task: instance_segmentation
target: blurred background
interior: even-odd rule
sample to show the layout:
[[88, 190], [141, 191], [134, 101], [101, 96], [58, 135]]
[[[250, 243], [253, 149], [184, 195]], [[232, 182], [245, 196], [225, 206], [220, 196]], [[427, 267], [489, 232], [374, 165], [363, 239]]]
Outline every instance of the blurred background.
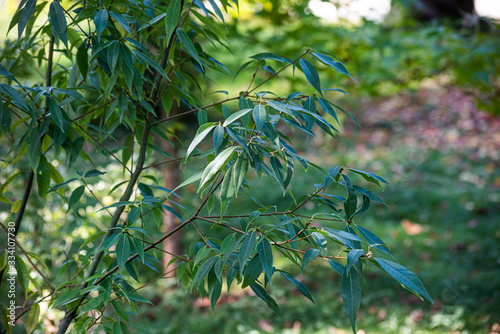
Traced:
[[[307, 138], [295, 133], [290, 134], [306, 158], [326, 168], [342, 165], [374, 172], [390, 182], [391, 186], [377, 192], [389, 206], [375, 206], [357, 222], [382, 237], [398, 260], [419, 276], [436, 302], [436, 307], [421, 301], [377, 270], [367, 270], [357, 333], [500, 333], [500, 24], [500, 0], [469, 1], [457, 0], [341, 0], [337, 1], [303, 0], [240, 1], [240, 15], [227, 14], [226, 23], [233, 52], [221, 48], [210, 51], [231, 71], [211, 74], [203, 88], [207, 100], [218, 100], [224, 95], [210, 93], [222, 90], [233, 92], [246, 89], [253, 70], [243, 71], [233, 80], [238, 67], [254, 54], [267, 51], [291, 58], [304, 46], [323, 50], [341, 58], [356, 81], [347, 76], [325, 71], [322, 77], [323, 86], [344, 90], [348, 95], [335, 91], [329, 92], [329, 98], [356, 117], [360, 127], [347, 118], [340, 118], [342, 129], [336, 140], [328, 137]], [[270, 293], [280, 303], [285, 320], [279, 319], [248, 290], [234, 289], [222, 298], [213, 317], [208, 301], [192, 295], [177, 285], [175, 278], [158, 281], [142, 290], [156, 307], [145, 306], [131, 320], [134, 329], [149, 333], [350, 333], [350, 327], [341, 302], [339, 277], [322, 263], [311, 263], [302, 279], [314, 295], [316, 306], [297, 293], [294, 288], [277, 278]], [[82, 199], [74, 214], [66, 214], [66, 206], [55, 196], [27, 211], [27, 222], [20, 234], [33, 253], [53, 254], [45, 259], [56, 277], [62, 265], [71, 265], [62, 250], [71, 258], [88, 236], [95, 232], [89, 221], [98, 221], [102, 212], [96, 213], [98, 205], [92, 197]], [[108, 188], [123, 176], [120, 166], [103, 161], [101, 167], [109, 172], [99, 181], [90, 185], [105, 204], [115, 202], [120, 195]], [[16, 28], [6, 37], [10, 19], [17, 8], [19, 1], [0, 0], [0, 45], [7, 49], [17, 33]], [[285, 72], [268, 89], [278, 94], [309, 89], [302, 77]], [[263, 201], [285, 207], [290, 199], [282, 196], [281, 190], [250, 175], [250, 180], [265, 194]], [[308, 192], [321, 176], [310, 170], [299, 172], [292, 181], [294, 190]], [[189, 176], [196, 166], [186, 166], [179, 176], [172, 170], [158, 168], [151, 174], [168, 185]], [[191, 140], [198, 126], [196, 119], [183, 119], [170, 126], [180, 139]], [[184, 245], [198, 237], [194, 230], [186, 229], [165, 247], [179, 253], [188, 252]], [[256, 207], [250, 197], [240, 196], [233, 204], [234, 212]], [[191, 207], [200, 201], [195, 188], [187, 187], [183, 193], [191, 199], [182, 204]], [[57, 313], [45, 312], [45, 331], [51, 332]], [[0, 221], [9, 221], [8, 207], [0, 204]], [[158, 252], [158, 271], [169, 261]], [[171, 150], [182, 157], [186, 148], [179, 145]], [[60, 170], [66, 179], [76, 174], [76, 170]], [[222, 231], [206, 229], [206, 233], [223, 236]], [[165, 224], [175, 224], [175, 217], [165, 218]], [[269, 60], [269, 71], [276, 64]], [[307, 207], [312, 213], [316, 207]], [[6, 61], [1, 53], [0, 62]]]

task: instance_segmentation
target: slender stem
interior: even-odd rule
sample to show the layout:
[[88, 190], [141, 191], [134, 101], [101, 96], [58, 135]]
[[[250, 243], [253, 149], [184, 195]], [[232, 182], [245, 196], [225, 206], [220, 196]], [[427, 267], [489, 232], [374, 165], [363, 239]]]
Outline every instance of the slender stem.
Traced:
[[[225, 103], [230, 101], [237, 100], [241, 97], [237, 96], [220, 101], [201, 107], [197, 108], [181, 113], [173, 115], [157, 121], [152, 124], [154, 126], [167, 121], [190, 114], [199, 110], [208, 108]], [[247, 96], [249, 94], [243, 94], [243, 96]]]
[[19, 230], [22, 219], [24, 215], [27, 204], [32, 187], [34, 177], [34, 173], [33, 168], [30, 168], [30, 170], [27, 181], [23, 196], [21, 202], [20, 208], [19, 208], [15, 222], [15, 229], [14, 233], [17, 237], [17, 234]]
[[100, 142], [95, 138], [87, 131], [76, 122], [74, 121], [70, 121], [79, 128], [88, 136], [100, 146], [118, 162], [130, 173], [132, 174], [132, 171], [115, 155], [107, 148]]

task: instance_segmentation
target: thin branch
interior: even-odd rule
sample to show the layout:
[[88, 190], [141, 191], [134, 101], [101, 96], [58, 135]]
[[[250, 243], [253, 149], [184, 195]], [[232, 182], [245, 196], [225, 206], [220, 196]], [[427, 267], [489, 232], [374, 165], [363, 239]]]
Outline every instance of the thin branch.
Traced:
[[21, 204], [16, 217], [14, 235], [18, 236], [17, 235], [17, 234], [19, 230], [21, 222], [25, 212], [30, 193], [31, 193], [32, 186], [34, 177], [34, 172], [33, 168], [30, 168], [28, 179], [26, 185], [21, 202]]
[[275, 77], [279, 75], [279, 74], [290, 66], [294, 64], [302, 58], [311, 51], [311, 48], [308, 48], [308, 49], [293, 61], [282, 68], [277, 72], [274, 74], [273, 74], [261, 83], [259, 84], [249, 91], [247, 92], [250, 93], [254, 91]]
[[84, 184], [85, 186], [91, 194], [102, 207], [102, 208], [106, 208], [107, 213], [111, 216], [112, 216], [112, 213], [106, 207], [98, 198], [93, 192], [90, 188], [89, 186], [84, 179], [85, 178], [81, 178], [81, 180]]
[[[17, 238], [14, 239], [14, 240], [17, 246], [21, 250], [28, 260], [29, 262], [42, 278], [48, 286], [53, 293], [55, 289], [54, 288], [51, 284], [49, 280], [47, 278], [38, 268], [31, 260], [28, 254], [20, 244], [17, 240]], [[8, 233], [8, 230], [6, 226], [0, 222], [0, 226]]]
[[72, 123], [78, 127], [94, 141], [100, 146], [109, 154], [118, 162], [130, 173], [132, 174], [131, 170], [115, 155], [100, 142], [95, 138], [87, 131], [76, 122], [75, 121], [71, 121]]

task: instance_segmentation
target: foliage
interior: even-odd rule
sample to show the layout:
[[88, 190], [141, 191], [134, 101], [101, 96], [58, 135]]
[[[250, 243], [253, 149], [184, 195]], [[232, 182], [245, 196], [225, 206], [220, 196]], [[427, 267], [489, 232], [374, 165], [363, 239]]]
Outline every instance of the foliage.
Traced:
[[[203, 2], [174, 0], [168, 4], [112, 2], [39, 3], [31, 0], [22, 1], [9, 29], [18, 28], [18, 41], [5, 45], [1, 61], [1, 139], [9, 149], [2, 152], [2, 201], [8, 205], [14, 224], [2, 225], [8, 237], [23, 236], [23, 242], [16, 242], [21, 254], [9, 248], [2, 253], [2, 276], [11, 272], [4, 259], [15, 257], [17, 280], [24, 294], [16, 297], [23, 301], [16, 318], [22, 318], [28, 330], [36, 328], [43, 303], [59, 318], [59, 333], [65, 333], [73, 322], [72, 332], [84, 332], [92, 328], [107, 332], [128, 332], [129, 317], [123, 305], [135, 312], [139, 303], [152, 303], [137, 291], [153, 281], [172, 275], [172, 268], [158, 274], [157, 246], [180, 230], [192, 227], [200, 234], [190, 244], [185, 254], [176, 254], [178, 282], [210, 300], [212, 311], [224, 290], [236, 285], [249, 288], [275, 312], [282, 317], [280, 306], [268, 292], [273, 280], [285, 281], [314, 303], [314, 297], [293, 272], [306, 271], [309, 262], [325, 261], [343, 278], [339, 288], [353, 332], [361, 300], [361, 287], [367, 267], [377, 267], [422, 299], [433, 300], [417, 276], [396, 262], [386, 244], [372, 232], [357, 224], [357, 216], [366, 212], [372, 202], [385, 203], [373, 192], [352, 182], [356, 180], [381, 186], [388, 182], [373, 173], [339, 165], [325, 170], [297, 153], [288, 134], [292, 131], [315, 137], [318, 130], [335, 138], [339, 110], [354, 119], [349, 113], [327, 99], [329, 87], [325, 86], [317, 69], [329, 69], [343, 75], [350, 75], [342, 62], [330, 54], [305, 47], [290, 58], [264, 51], [254, 55], [234, 73], [248, 76], [245, 87], [220, 92], [229, 97], [219, 100], [203, 91], [213, 72], [228, 72], [228, 68], [205, 50], [208, 43], [229, 49], [223, 13], [238, 5], [223, 0], [221, 8], [212, 0], [210, 11]], [[155, 176], [154, 167], [178, 161], [200, 167], [175, 189], [164, 189]], [[287, 208], [261, 201], [265, 196], [253, 196], [252, 174], [275, 184], [293, 201]], [[268, 82], [288, 72], [301, 72], [310, 86], [302, 92], [265, 91]], [[191, 142], [175, 142], [167, 124], [195, 113], [200, 126]], [[291, 187], [296, 166], [316, 169], [322, 177], [310, 187], [309, 193], [296, 195]], [[76, 237], [72, 245], [56, 240], [56, 255], [38, 246], [36, 237], [48, 229], [59, 229], [62, 239]], [[240, 193], [251, 197], [258, 209], [234, 212], [232, 203]], [[184, 204], [181, 190], [195, 183], [200, 198], [193, 209]], [[161, 232], [161, 216], [166, 211], [174, 213], [181, 222], [173, 230]], [[47, 202], [63, 205], [67, 212], [60, 217], [40, 215]], [[163, 142], [188, 147], [184, 156], [174, 157], [164, 150]], [[31, 209], [43, 223], [30, 223], [22, 217]], [[201, 233], [196, 225], [207, 224], [224, 233]], [[322, 206], [315, 213], [303, 213], [310, 202]], [[112, 175], [111, 160], [120, 166], [122, 175]], [[93, 190], [101, 185], [109, 193], [105, 198]], [[2, 308], [3, 324], [9, 323], [6, 308]], [[108, 196], [113, 192], [122, 194], [116, 201]], [[39, 26], [37, 18], [49, 18]], [[280, 264], [287, 260], [293, 268]]]

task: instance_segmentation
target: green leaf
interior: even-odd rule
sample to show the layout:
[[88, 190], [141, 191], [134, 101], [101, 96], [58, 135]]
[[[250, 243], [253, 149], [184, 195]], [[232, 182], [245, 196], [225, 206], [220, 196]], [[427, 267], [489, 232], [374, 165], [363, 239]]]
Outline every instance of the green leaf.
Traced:
[[224, 136], [225, 132], [224, 127], [220, 125], [218, 125], [215, 129], [213, 134], [214, 148], [216, 154], [218, 154], [220, 148], [224, 140]]
[[196, 273], [192, 283], [194, 287], [195, 286], [203, 280], [208, 274], [214, 265], [216, 261], [219, 257], [215, 255], [203, 263]]
[[227, 127], [225, 128], [230, 137], [234, 139], [245, 151], [250, 157], [251, 155], [251, 154], [247, 144], [245, 140], [238, 132], [234, 130], [231, 127]]
[[258, 255], [254, 256], [248, 264], [243, 272], [244, 279], [241, 287], [244, 288], [249, 285], [253, 283], [259, 277], [263, 270], [262, 264], [260, 258], [261, 257], [257, 254]]
[[108, 11], [105, 9], [103, 9], [98, 12], [94, 18], [94, 22], [95, 24], [97, 37], [100, 39], [102, 32], [106, 29], [108, 21]]
[[77, 62], [79, 68], [83, 78], [85, 79], [87, 77], [88, 71], [88, 65], [89, 61], [88, 59], [87, 44], [87, 40], [85, 39], [78, 48], [76, 56]]
[[126, 20], [121, 14], [114, 12], [109, 12], [109, 15], [114, 19], [131, 35], [132, 33], [127, 21]]
[[255, 106], [253, 110], [253, 114], [252, 115], [256, 125], [256, 131], [261, 131], [267, 119], [267, 112], [264, 106], [259, 104], [260, 105]]
[[233, 164], [227, 171], [225, 174], [221, 187], [220, 197], [222, 202], [221, 205], [224, 206], [224, 204], [222, 204], [228, 200], [229, 200], [233, 197], [234, 197], [235, 192], [234, 183], [232, 179], [233, 175], [232, 170], [233, 172], [234, 166]]
[[195, 137], [189, 146], [187, 151], [186, 154], [186, 159], [187, 159], [199, 143], [209, 134], [211, 130], [217, 126], [217, 123], [213, 122], [209, 123], [206, 123], [199, 127], [195, 136]]
[[342, 278], [342, 288], [341, 292], [345, 310], [347, 314], [353, 330], [354, 334], [356, 333], [355, 329], [357, 316], [360, 306], [361, 298], [361, 290], [360, 281], [357, 273], [355, 269], [351, 267], [350, 271], [344, 270], [344, 274]]
[[[37, 326], [39, 321], [40, 313], [40, 306], [37, 302], [31, 306], [31, 309], [28, 315], [28, 318], [25, 324], [25, 326], [27, 334], [31, 334]], [[23, 320], [24, 322], [24, 317]]]
[[213, 9], [218, 17], [225, 23], [223, 15], [220, 9], [217, 5], [215, 1], [213, 0], [208, 0]]
[[[164, 77], [167, 81], [171, 81], [170, 80], [167, 75], [163, 68], [161, 68], [159, 64], [147, 55], [138, 51], [134, 51], [134, 52], [140, 59], [153, 68]], [[134, 78], [135, 80], [135, 75]]]
[[354, 191], [354, 188], [350, 180], [346, 175], [342, 174], [342, 176], [345, 182], [346, 188], [348, 193], [348, 197], [346, 201], [344, 203], [344, 209], [346, 217], [347, 220], [351, 220], [353, 216], [356, 211], [357, 205], [357, 197]]
[[311, 53], [319, 60], [325, 64], [331, 67], [341, 74], [344, 74], [348, 76], [356, 82], [357, 82], [348, 72], [346, 68], [342, 62], [333, 60], [331, 57], [314, 52]]
[[119, 55], [120, 55], [120, 44], [118, 41], [114, 41], [110, 46], [109, 44], [107, 55], [107, 62], [110, 70], [112, 74], [113, 74], [117, 64]]
[[118, 266], [120, 271], [122, 271], [125, 266], [125, 265], [130, 254], [130, 242], [127, 235], [126, 234], [122, 234], [120, 238], [116, 247], [116, 257]]
[[238, 119], [242, 117], [252, 111], [252, 109], [248, 108], [236, 112], [232, 114], [227, 118], [223, 124], [223, 127], [226, 127]]
[[26, 298], [28, 296], [29, 280], [29, 275], [28, 270], [25, 263], [23, 261], [19, 256], [15, 256], [15, 267], [17, 272], [18, 280], [19, 283], [24, 292]]
[[179, 20], [181, 12], [181, 0], [175, 0], [171, 1], [167, 9], [165, 19], [165, 29], [166, 33], [165, 38], [165, 42], [168, 43], [173, 33], [177, 27]]
[[67, 24], [63, 8], [61, 6], [58, 1], [53, 1], [50, 6], [49, 13], [49, 18], [52, 25], [52, 32], [63, 42], [67, 49], [68, 49], [67, 39], [68, 35], [67, 28]]
[[374, 183], [381, 187], [380, 183], [379, 182], [389, 185], [389, 183], [382, 178], [372, 173], [367, 172], [355, 169], [350, 168], [346, 168], [349, 170], [362, 176], [366, 181]]
[[74, 289], [75, 290], [68, 291], [60, 295], [55, 301], [53, 306], [54, 308], [56, 307], [63, 306], [76, 300], [80, 298], [80, 290]]
[[238, 256], [240, 267], [240, 271], [243, 272], [245, 268], [247, 260], [252, 254], [255, 248], [256, 242], [256, 237], [255, 232], [252, 231], [245, 237], [239, 250]]
[[96, 169], [92, 170], [91, 170], [87, 172], [86, 173], [84, 177], [86, 178], [91, 177], [102, 175], [106, 174], [106, 172], [102, 172]]
[[198, 191], [210, 180], [222, 169], [229, 159], [237, 147], [233, 146], [226, 149], [217, 156], [213, 161], [208, 164], [203, 173]]
[[356, 228], [364, 239], [370, 244], [370, 246], [375, 248], [391, 256], [392, 256], [391, 252], [389, 250], [384, 241], [380, 239], [380, 238], [370, 231], [360, 226], [356, 226]]
[[61, 183], [57, 184], [51, 188], [48, 192], [56, 191], [57, 190], [74, 181], [78, 179], [76, 178], [72, 178], [72, 179], [65, 181]]
[[11, 98], [14, 105], [27, 112], [30, 113], [30, 109], [28, 105], [25, 101], [24, 99], [18, 91], [6, 84], [2, 83], [0, 83], [0, 89]]
[[183, 28], [177, 28], [176, 30], [178, 38], [184, 46], [189, 55], [194, 58], [195, 61], [203, 68], [204, 66], [191, 40], [187, 34], [181, 29]]
[[335, 111], [328, 102], [320, 97], [318, 97], [318, 101], [323, 110], [333, 117], [338, 124], [340, 125], [340, 124]]
[[197, 181], [201, 179], [203, 175], [204, 171], [199, 171], [187, 179], [174, 189], [171, 191], [173, 192], [177, 191], [176, 190], [181, 188], [187, 185]]
[[50, 96], [49, 101], [49, 110], [56, 124], [63, 133], [65, 132], [64, 125], [63, 111], [60, 107], [56, 99]]
[[25, 5], [20, 14], [19, 20], [18, 23], [18, 39], [21, 39], [21, 36], [29, 20], [32, 16], [35, 10], [36, 6], [37, 0], [28, 0]]
[[74, 206], [79, 201], [83, 194], [85, 190], [85, 186], [83, 185], [74, 190], [69, 199], [68, 209], [67, 211], [71, 210]]
[[304, 254], [302, 261], [302, 265], [301, 272], [305, 272], [304, 271], [308, 264], [314, 260], [320, 253], [321, 252], [317, 249], [308, 249]]
[[351, 268], [353, 264], [354, 265], [364, 253], [362, 249], [353, 249], [349, 251], [347, 258], [347, 262], [345, 268], [346, 273], [347, 271], [348, 273]]
[[301, 68], [306, 77], [308, 81], [316, 90], [323, 97], [321, 88], [320, 79], [318, 73], [314, 66], [308, 61], [304, 59], [300, 59], [299, 63], [300, 63]]
[[413, 273], [404, 267], [397, 263], [392, 261], [380, 258], [375, 258], [375, 260], [382, 268], [385, 271], [397, 281], [403, 285], [424, 297], [434, 305], [434, 302], [422, 283], [418, 277]]
[[265, 302], [271, 310], [272, 310], [282, 318], [284, 319], [282, 315], [281, 314], [280, 309], [278, 305], [274, 299], [269, 295], [263, 287], [256, 283], [254, 283], [250, 285], [250, 286], [252, 290], [255, 294]]
[[257, 250], [264, 270], [267, 277], [270, 282], [273, 272], [273, 260], [272, 249], [270, 244], [268, 240], [262, 236], [261, 235], [261, 239], [257, 246]]
[[117, 207], [122, 207], [127, 205], [131, 205], [135, 204], [135, 202], [129, 201], [122, 201], [114, 203], [109, 206], [102, 208], [96, 212], [98, 212], [107, 209]]
[[343, 276], [344, 270], [344, 266], [341, 264], [337, 262], [332, 260], [328, 260], [329, 263], [332, 268], [338, 273], [342, 276]]
[[122, 234], [120, 233], [114, 233], [106, 239], [103, 245], [103, 250], [107, 250], [117, 242], [121, 238]]
[[41, 154], [40, 161], [38, 167], [37, 174], [37, 178], [38, 192], [39, 196], [43, 198], [47, 193], [49, 189], [51, 177], [51, 172], [49, 164], [46, 159], [45, 155]]
[[314, 303], [315, 303], [310, 292], [306, 286], [301, 282], [296, 279], [292, 276], [287, 273], [283, 272], [281, 272], [282, 276], [284, 277], [296, 287], [299, 292]]
[[249, 168], [249, 161], [247, 155], [243, 153], [240, 153], [237, 160], [236, 161], [233, 168], [233, 173], [232, 180], [234, 183], [234, 189], [235, 195], [237, 198], [238, 191], [244, 180]]

